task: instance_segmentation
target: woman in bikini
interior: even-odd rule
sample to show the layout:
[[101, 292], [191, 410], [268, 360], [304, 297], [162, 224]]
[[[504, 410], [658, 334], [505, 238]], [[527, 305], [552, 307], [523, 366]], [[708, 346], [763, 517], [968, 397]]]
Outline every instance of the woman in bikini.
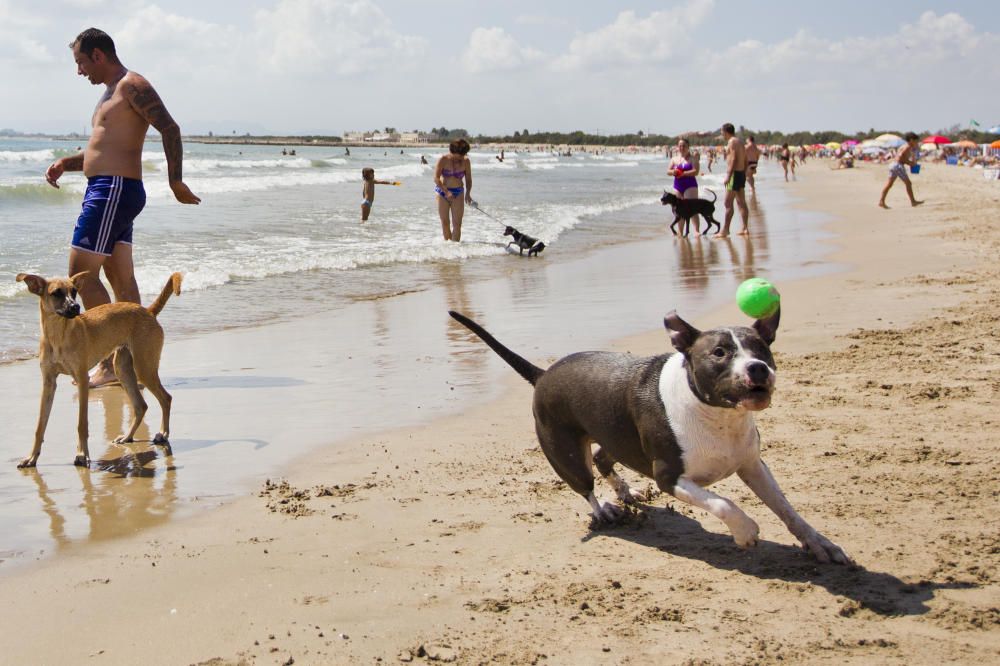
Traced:
[[778, 156], [779, 161], [783, 169], [785, 181], [788, 182], [788, 173], [790, 162], [792, 162], [794, 174], [794, 161], [787, 143], [781, 145], [782, 146]]
[[[671, 158], [668, 168], [668, 174], [674, 177], [673, 188], [677, 197], [684, 199], [697, 199], [699, 195], [697, 177], [700, 172], [700, 153], [690, 151], [689, 144], [686, 139], [680, 138], [677, 145], [677, 153]], [[681, 230], [683, 236], [687, 236], [689, 223], [693, 224], [696, 236], [699, 235], [700, 223], [700, 216], [696, 215], [689, 220], [682, 221], [684, 226]]]
[[434, 175], [435, 189], [444, 240], [459, 242], [461, 238], [461, 228], [465, 203], [472, 203], [471, 191], [472, 185], [471, 163], [467, 155], [471, 145], [464, 139], [459, 139], [450, 143], [448, 154], [438, 159]]

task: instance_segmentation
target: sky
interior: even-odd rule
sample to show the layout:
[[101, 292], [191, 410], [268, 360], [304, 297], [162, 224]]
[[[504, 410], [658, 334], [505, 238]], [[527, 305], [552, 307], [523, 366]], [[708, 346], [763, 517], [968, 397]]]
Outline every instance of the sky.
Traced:
[[549, 130], [608, 134], [639, 131], [668, 134], [717, 128], [725, 121], [755, 129], [864, 131], [870, 129], [935, 130], [976, 120], [984, 127], [1000, 123], [1000, 3], [983, 0], [843, 0], [828, 3], [775, 0], [617, 0], [199, 0], [0, 0], [0, 128], [49, 133], [84, 132], [101, 91], [77, 74], [68, 44], [81, 30], [95, 25], [113, 36], [122, 63], [150, 79], [184, 133], [340, 134], [345, 131], [391, 127], [407, 130], [446, 126], [486, 134]]

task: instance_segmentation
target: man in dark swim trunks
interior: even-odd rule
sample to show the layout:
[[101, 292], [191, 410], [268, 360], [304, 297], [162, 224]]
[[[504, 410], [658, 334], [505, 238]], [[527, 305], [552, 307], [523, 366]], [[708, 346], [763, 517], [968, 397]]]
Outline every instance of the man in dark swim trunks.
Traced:
[[746, 151], [741, 140], [735, 136], [735, 128], [731, 123], [727, 123], [722, 126], [722, 137], [726, 144], [725, 152], [727, 165], [725, 208], [726, 212], [723, 228], [715, 237], [720, 238], [728, 237], [730, 226], [734, 213], [733, 205], [734, 199], [739, 207], [743, 225], [738, 235], [748, 235], [748, 208], [745, 198], [745, 191], [747, 160]]
[[[145, 205], [141, 159], [146, 132], [151, 124], [161, 133], [170, 187], [176, 199], [184, 204], [198, 204], [200, 200], [183, 181], [181, 132], [154, 89], [144, 77], [128, 69], [119, 61], [112, 38], [95, 27], [82, 32], [70, 45], [80, 76], [86, 76], [92, 84], [106, 86], [92, 117], [93, 130], [85, 150], [79, 154], [58, 159], [46, 169], [46, 181], [58, 189], [58, 180], [65, 171], [83, 171], [88, 180], [81, 213], [74, 231], [69, 260], [69, 276], [87, 270], [96, 278], [102, 269], [118, 301], [140, 302], [140, 293], [135, 279], [132, 252], [133, 221]], [[80, 295], [86, 310], [112, 301], [100, 280], [90, 279], [81, 284]], [[91, 378], [93, 388], [116, 381], [110, 361], [106, 359]]]

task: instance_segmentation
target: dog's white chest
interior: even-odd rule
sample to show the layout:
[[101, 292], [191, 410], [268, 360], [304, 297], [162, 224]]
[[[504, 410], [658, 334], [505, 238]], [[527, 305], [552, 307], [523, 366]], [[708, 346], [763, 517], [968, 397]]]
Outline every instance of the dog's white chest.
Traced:
[[665, 364], [661, 373], [659, 390], [669, 424], [681, 450], [684, 467], [683, 475], [701, 486], [707, 486], [731, 475], [745, 462], [759, 455], [759, 440], [753, 417], [746, 410], [711, 407], [698, 400], [688, 385], [683, 355], [675, 354]]

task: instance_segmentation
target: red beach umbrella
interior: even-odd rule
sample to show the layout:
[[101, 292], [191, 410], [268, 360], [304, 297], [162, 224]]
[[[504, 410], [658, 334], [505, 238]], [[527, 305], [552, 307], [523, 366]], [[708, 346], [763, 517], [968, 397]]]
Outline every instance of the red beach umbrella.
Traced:
[[931, 135], [924, 138], [920, 143], [927, 144], [929, 143], [938, 145], [943, 144], [948, 144], [952, 141], [946, 137], [939, 135]]

